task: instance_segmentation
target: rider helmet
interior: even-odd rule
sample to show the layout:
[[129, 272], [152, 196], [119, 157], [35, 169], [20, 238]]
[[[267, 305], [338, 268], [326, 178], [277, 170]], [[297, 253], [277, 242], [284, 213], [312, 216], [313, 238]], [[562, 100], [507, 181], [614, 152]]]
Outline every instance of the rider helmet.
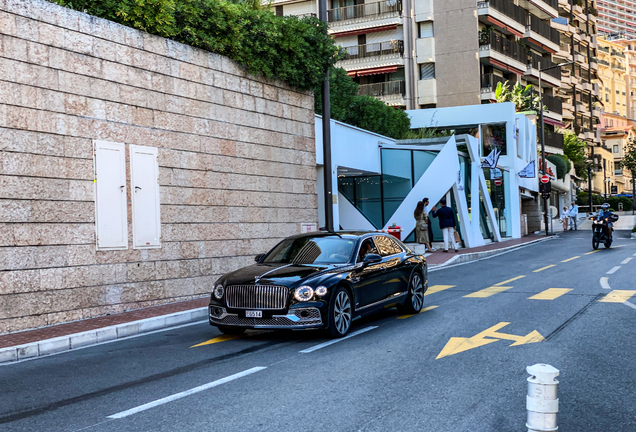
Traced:
[[608, 210], [610, 207], [611, 206], [607, 203], [603, 203], [605, 204], [602, 204], [601, 208], [604, 210]]

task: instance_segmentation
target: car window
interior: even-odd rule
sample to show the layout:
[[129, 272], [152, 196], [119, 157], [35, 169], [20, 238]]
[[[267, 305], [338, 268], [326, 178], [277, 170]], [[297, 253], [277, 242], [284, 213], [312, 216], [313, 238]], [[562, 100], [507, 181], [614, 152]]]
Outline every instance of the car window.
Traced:
[[265, 263], [319, 264], [332, 264], [345, 263], [349, 262], [355, 244], [355, 240], [337, 237], [301, 237], [303, 238], [289, 239], [284, 240], [273, 249], [263, 261]]
[[369, 238], [364, 240], [361, 244], [358, 254], [356, 262], [362, 262], [365, 256], [370, 253], [378, 254], [378, 251], [372, 239]]
[[375, 236], [374, 239], [380, 255], [384, 257], [384, 256], [388, 256], [396, 254], [403, 252], [402, 248], [392, 238], [388, 236]]

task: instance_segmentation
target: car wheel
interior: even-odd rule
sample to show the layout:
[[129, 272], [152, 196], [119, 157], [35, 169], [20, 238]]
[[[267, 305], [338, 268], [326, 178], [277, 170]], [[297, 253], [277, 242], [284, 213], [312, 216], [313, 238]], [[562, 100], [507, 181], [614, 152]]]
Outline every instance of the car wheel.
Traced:
[[244, 333], [246, 329], [245, 328], [237, 327], [222, 326], [218, 326], [218, 328], [222, 333], [230, 335], [239, 335]]
[[337, 289], [331, 302], [329, 313], [329, 333], [334, 337], [339, 338], [344, 336], [350, 331], [353, 313], [351, 298], [348, 291], [345, 288], [341, 287]]
[[424, 285], [422, 277], [420, 273], [414, 273], [409, 285], [409, 293], [404, 304], [399, 306], [398, 309], [400, 313], [411, 314], [418, 314], [422, 309], [424, 301]]

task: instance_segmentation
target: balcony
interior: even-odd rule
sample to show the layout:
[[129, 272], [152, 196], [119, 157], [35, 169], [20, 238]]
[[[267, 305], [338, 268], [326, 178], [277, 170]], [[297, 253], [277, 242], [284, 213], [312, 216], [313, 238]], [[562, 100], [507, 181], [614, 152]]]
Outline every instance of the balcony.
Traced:
[[[557, 65], [551, 61], [536, 54], [530, 52], [529, 61], [527, 67], [527, 73], [526, 77], [527, 79], [538, 83], [539, 73], [539, 68], [544, 69]], [[555, 87], [560, 87], [561, 83], [561, 68], [554, 68], [541, 73], [542, 82]]]
[[560, 43], [558, 53], [557, 51], [556, 55], [569, 61], [573, 60], [572, 59], [571, 48], [570, 44], [562, 43]]
[[481, 100], [495, 100], [495, 92], [497, 87], [500, 82], [503, 84], [508, 81], [507, 79], [491, 73], [492, 74], [485, 74], [481, 76]]
[[544, 133], [544, 142], [545, 146], [547, 146], [558, 149], [563, 150], [564, 148], [564, 135], [554, 132]]
[[530, 15], [530, 23], [527, 27], [523, 37], [531, 42], [543, 52], [555, 53], [559, 50], [560, 40], [560, 33], [557, 29], [553, 28], [547, 23], [542, 21], [537, 17], [533, 15]]
[[558, 17], [559, 0], [519, 0], [519, 5], [534, 15], [542, 19], [549, 19]]
[[360, 85], [358, 89], [358, 95], [366, 95], [378, 98], [389, 105], [396, 106], [404, 106], [405, 85], [405, 81], [390, 81], [386, 82]]
[[363, 29], [370, 28], [379, 28], [401, 24], [402, 0], [389, 0], [387, 1], [373, 2], [331, 9], [327, 11], [327, 19], [330, 24], [329, 33], [343, 36], [350, 32], [357, 32]]
[[501, 68], [519, 75], [523, 75], [527, 68], [527, 55], [524, 47], [515, 42], [509, 40], [500, 34], [493, 32], [488, 33], [480, 33], [480, 49], [479, 53], [480, 57], [484, 62], [492, 65]]
[[562, 100], [557, 97], [544, 94], [541, 95], [543, 102], [544, 106], [547, 108], [550, 113], [558, 114], [560, 116], [562, 113]]
[[610, 48], [606, 46], [598, 46], [598, 50], [604, 52], [608, 53], [610, 52]]
[[403, 58], [404, 48], [403, 40], [394, 40], [382, 42], [345, 47], [343, 57], [336, 65], [348, 71], [359, 69], [370, 69], [379, 67], [398, 66], [404, 64]]
[[524, 33], [527, 22], [527, 11], [508, 0], [491, 0], [487, 1], [480, 1], [477, 5], [479, 21], [487, 25], [495, 25], [502, 31], [507, 34], [514, 34], [519, 37]]

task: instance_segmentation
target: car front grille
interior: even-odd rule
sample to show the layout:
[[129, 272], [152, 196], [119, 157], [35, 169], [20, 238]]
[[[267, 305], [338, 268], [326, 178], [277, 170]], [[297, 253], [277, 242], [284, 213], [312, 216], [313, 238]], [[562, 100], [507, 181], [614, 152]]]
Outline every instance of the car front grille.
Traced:
[[[228, 314], [224, 309], [220, 308], [220, 313], [214, 307], [210, 307], [209, 313], [210, 323], [217, 325], [228, 326], [239, 326], [261, 328], [304, 328], [322, 326], [322, 321], [320, 311], [315, 308], [306, 308], [294, 310], [292, 315], [275, 315], [270, 318], [249, 318], [239, 317], [235, 314]], [[294, 315], [297, 319], [293, 318]]]
[[239, 285], [233, 285], [226, 288], [226, 304], [229, 308], [244, 309], [267, 310], [278, 310], [285, 309], [289, 289], [283, 286]]

